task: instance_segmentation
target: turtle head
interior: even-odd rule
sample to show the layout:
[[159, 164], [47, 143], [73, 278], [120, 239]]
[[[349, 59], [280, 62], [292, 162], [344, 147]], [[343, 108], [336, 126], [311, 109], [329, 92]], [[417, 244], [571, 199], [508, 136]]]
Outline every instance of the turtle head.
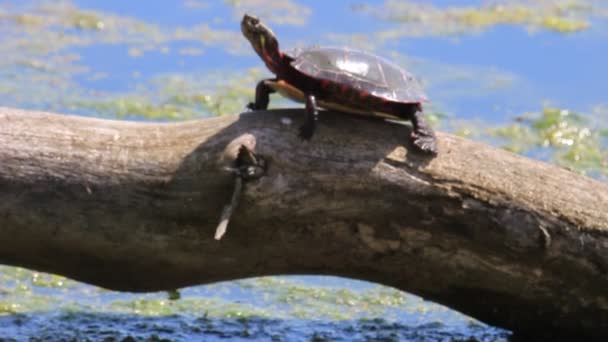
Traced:
[[279, 49], [279, 45], [275, 35], [272, 30], [262, 23], [258, 18], [245, 14], [241, 22], [241, 29], [243, 34], [249, 41], [257, 53], [263, 60], [270, 70], [274, 73], [279, 69], [282, 61], [282, 54]]

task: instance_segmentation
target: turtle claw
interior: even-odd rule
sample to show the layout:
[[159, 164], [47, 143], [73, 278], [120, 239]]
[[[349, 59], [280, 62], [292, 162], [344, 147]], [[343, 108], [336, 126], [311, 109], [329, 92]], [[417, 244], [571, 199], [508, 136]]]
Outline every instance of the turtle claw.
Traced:
[[310, 141], [312, 137], [314, 132], [314, 128], [307, 124], [305, 124], [300, 127], [298, 136], [303, 140], [308, 141]]
[[253, 111], [257, 110], [257, 104], [256, 106], [255, 102], [249, 102], [246, 106], [247, 109], [251, 111]]
[[414, 133], [411, 134], [412, 142], [416, 149], [423, 153], [428, 154], [434, 155], [438, 154], [436, 137], [433, 135], [425, 135]]

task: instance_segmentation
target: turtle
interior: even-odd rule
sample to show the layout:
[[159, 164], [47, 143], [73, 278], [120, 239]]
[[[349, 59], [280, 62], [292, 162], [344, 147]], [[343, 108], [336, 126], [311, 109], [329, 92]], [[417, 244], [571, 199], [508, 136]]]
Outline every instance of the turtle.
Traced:
[[299, 50], [291, 54], [283, 53], [279, 48], [279, 43], [273, 31], [254, 16], [245, 14], [241, 22], [241, 31], [268, 68], [277, 77], [262, 80], [256, 85], [254, 102], [249, 103], [247, 107], [251, 110], [264, 110], [268, 108], [270, 94], [277, 92], [286, 97], [305, 104], [307, 115], [305, 122], [299, 129], [299, 137], [309, 142], [314, 134], [319, 114], [319, 108], [354, 114], [398, 120], [410, 120], [413, 127], [410, 138], [413, 146], [420, 152], [433, 155], [437, 153], [437, 146], [435, 133], [425, 120], [421, 103], [428, 100], [420, 85], [413, 75], [396, 64], [374, 54], [348, 48], [334, 47], [313, 47]]

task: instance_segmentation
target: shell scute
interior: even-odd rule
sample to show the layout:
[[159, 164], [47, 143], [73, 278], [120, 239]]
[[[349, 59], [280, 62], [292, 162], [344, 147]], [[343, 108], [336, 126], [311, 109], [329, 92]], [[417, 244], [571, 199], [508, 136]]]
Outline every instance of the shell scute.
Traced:
[[360, 51], [343, 48], [325, 47], [297, 50], [291, 64], [295, 69], [311, 77], [324, 81], [328, 81], [353, 88], [359, 91], [367, 93], [373, 96], [395, 102], [406, 103], [426, 102], [427, 98], [420, 84], [412, 74], [394, 63], [375, 55]]

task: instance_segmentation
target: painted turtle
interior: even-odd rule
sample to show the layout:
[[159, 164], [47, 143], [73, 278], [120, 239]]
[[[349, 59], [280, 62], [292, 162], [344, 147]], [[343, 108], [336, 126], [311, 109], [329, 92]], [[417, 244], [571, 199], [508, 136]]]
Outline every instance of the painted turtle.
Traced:
[[426, 98], [419, 84], [411, 74], [393, 63], [371, 54], [350, 49], [325, 47], [304, 49], [291, 56], [280, 51], [278, 42], [273, 32], [255, 17], [245, 14], [241, 23], [242, 32], [269, 69], [277, 77], [260, 81], [256, 88], [255, 102], [250, 103], [247, 107], [253, 110], [262, 110], [267, 109], [270, 94], [276, 92], [293, 100], [306, 103], [307, 118], [299, 133], [300, 137], [309, 141], [314, 133], [318, 116], [318, 107], [350, 113], [368, 115], [386, 118], [411, 120], [413, 127], [411, 138], [412, 144], [422, 152], [433, 154], [437, 152], [435, 134], [424, 119], [421, 104]]

